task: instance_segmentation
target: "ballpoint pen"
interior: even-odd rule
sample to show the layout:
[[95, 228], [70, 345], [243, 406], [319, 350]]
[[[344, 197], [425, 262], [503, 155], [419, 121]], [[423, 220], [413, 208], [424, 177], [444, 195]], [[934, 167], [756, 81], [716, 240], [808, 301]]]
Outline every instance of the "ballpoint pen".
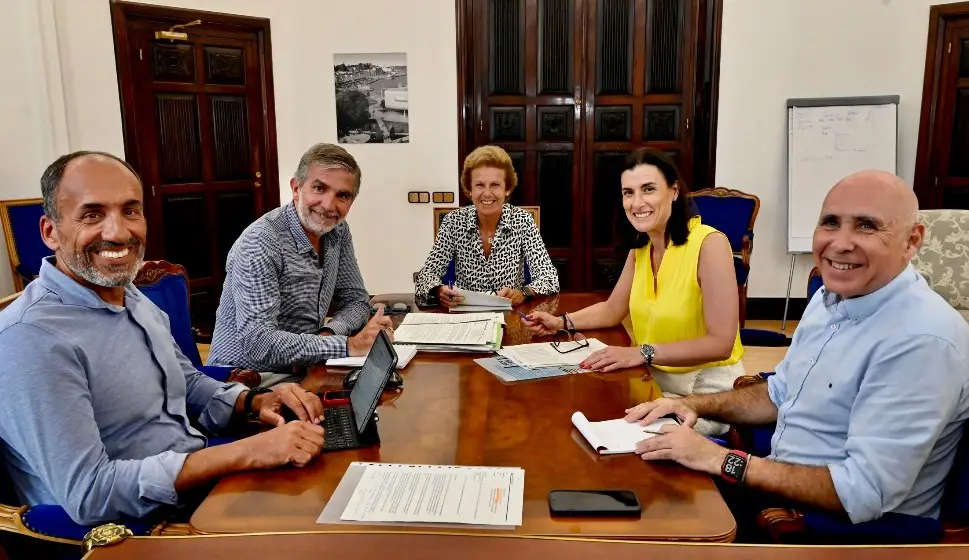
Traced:
[[530, 323], [533, 322], [527, 315], [518, 310], [514, 310], [521, 318]]

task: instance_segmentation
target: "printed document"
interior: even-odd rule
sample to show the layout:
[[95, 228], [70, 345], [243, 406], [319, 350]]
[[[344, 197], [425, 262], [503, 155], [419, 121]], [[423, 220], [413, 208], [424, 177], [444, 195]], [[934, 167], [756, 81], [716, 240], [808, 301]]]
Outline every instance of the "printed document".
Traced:
[[340, 519], [346, 521], [427, 522], [509, 526], [520, 526], [522, 522], [524, 469], [512, 467], [474, 467], [435, 465], [369, 464], [354, 491]]
[[508, 346], [500, 350], [499, 354], [508, 358], [520, 366], [528, 369], [537, 368], [568, 366], [577, 366], [592, 353], [607, 346], [596, 338], [587, 339], [588, 346], [584, 347], [579, 343], [569, 341], [563, 342], [556, 348], [550, 343], [536, 343]]
[[460, 305], [449, 309], [450, 312], [457, 312], [461, 313], [487, 311], [497, 311], [512, 310], [511, 299], [487, 293], [471, 291], [458, 288], [456, 292], [465, 299]]
[[[402, 369], [406, 367], [412, 358], [416, 355], [417, 349], [415, 346], [411, 345], [394, 344], [394, 349], [398, 357], [397, 369]], [[342, 358], [334, 358], [328, 359], [324, 364], [328, 366], [355, 367], [362, 367], [365, 362], [366, 356], [349, 356]]]

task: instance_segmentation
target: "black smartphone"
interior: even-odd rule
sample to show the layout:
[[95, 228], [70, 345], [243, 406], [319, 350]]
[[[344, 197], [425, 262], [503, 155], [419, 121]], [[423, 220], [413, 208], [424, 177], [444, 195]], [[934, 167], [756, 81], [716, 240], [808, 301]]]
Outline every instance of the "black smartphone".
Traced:
[[570, 516], [639, 516], [641, 512], [641, 506], [634, 492], [627, 490], [554, 490], [549, 493], [548, 500], [551, 515]]

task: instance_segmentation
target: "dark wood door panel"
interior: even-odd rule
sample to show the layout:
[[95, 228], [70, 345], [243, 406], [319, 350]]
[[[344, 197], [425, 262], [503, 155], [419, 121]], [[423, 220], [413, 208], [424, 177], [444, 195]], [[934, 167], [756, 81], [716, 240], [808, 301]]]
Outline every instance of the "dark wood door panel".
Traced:
[[[193, 302], [208, 298], [213, 310], [221, 285], [227, 251], [242, 230], [257, 217], [279, 203], [269, 26], [269, 20], [119, 2], [112, 2], [127, 158], [141, 174], [146, 190], [146, 209], [149, 223], [148, 258], [162, 258], [186, 266], [192, 283]], [[185, 28], [188, 38], [173, 41], [155, 37], [156, 31], [199, 18], [202, 25]]]
[[[717, 62], [719, 51], [721, 0], [457, 0], [459, 23], [459, 117], [462, 129], [461, 158], [480, 144], [496, 144], [508, 150], [519, 177], [519, 187], [509, 200], [514, 204], [535, 204], [542, 208], [542, 236], [559, 271], [563, 289], [605, 289], [615, 276], [615, 221], [625, 219], [619, 201], [621, 161], [631, 151], [645, 144], [675, 155], [688, 185], [694, 180], [712, 181]], [[696, 128], [697, 110], [704, 121], [702, 130]], [[703, 150], [699, 160], [693, 154], [695, 144]]]

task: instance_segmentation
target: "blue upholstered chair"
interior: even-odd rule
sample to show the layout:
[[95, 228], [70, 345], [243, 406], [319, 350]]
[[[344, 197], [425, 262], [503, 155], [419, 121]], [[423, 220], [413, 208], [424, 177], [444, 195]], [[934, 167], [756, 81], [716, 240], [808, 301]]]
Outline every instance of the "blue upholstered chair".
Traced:
[[181, 351], [199, 371], [219, 381], [237, 381], [252, 387], [257, 387], [261, 379], [256, 371], [239, 368], [203, 365], [196, 341], [199, 332], [193, 328], [190, 317], [188, 275], [184, 267], [164, 261], [145, 261], [134, 282], [138, 289], [168, 315], [173, 336]]
[[[944, 493], [942, 514], [939, 520], [895, 513], [887, 514], [876, 520], [855, 524], [840, 516], [823, 511], [808, 509], [771, 508], [763, 511], [757, 521], [778, 543], [793, 544], [912, 544], [946, 542], [969, 542], [969, 425], [964, 431], [956, 459], [948, 477]], [[747, 429], [732, 429], [730, 433], [731, 444], [744, 449], [754, 455], [764, 457], [770, 454], [774, 427], [760, 426]], [[737, 378], [734, 389], [765, 382], [775, 372], [766, 372], [756, 375]], [[821, 273], [815, 267], [810, 273], [807, 286], [807, 296], [809, 301], [822, 285]]]
[[759, 198], [754, 195], [731, 189], [718, 187], [698, 190], [692, 193], [691, 197], [701, 218], [702, 222], [715, 228], [723, 233], [729, 240], [735, 259], [734, 263], [737, 280], [740, 305], [740, 326], [744, 327], [746, 316], [747, 282], [750, 269], [750, 257], [752, 250], [754, 225], [760, 206]]
[[43, 198], [0, 201], [0, 219], [3, 229], [16, 291], [22, 291], [26, 285], [38, 275], [43, 258], [54, 253], [43, 243], [40, 233], [39, 222], [43, 212]]

